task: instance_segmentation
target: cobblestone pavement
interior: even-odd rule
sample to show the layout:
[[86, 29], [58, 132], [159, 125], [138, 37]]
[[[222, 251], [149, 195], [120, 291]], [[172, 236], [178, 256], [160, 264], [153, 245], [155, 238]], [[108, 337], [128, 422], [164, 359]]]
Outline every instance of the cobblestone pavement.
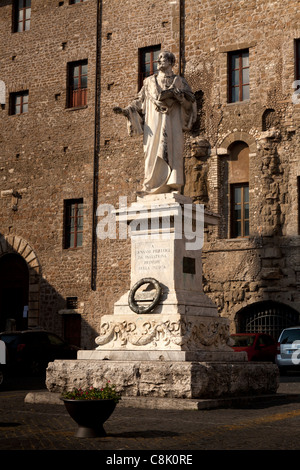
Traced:
[[[128, 451], [125, 455], [136, 455], [140, 451], [149, 451], [151, 456], [157, 456], [159, 451], [167, 451], [178, 459], [178, 452], [186, 458], [195, 451], [250, 450], [300, 450], [300, 376], [282, 377], [279, 392], [286, 395], [276, 399], [240, 407], [205, 410], [166, 410], [127, 408], [119, 405], [104, 426], [107, 434], [104, 438], [75, 438], [76, 425], [66, 411], [64, 405], [24, 403], [24, 399], [30, 388], [31, 383], [24, 384], [20, 380], [16, 388], [10, 387], [2, 388], [0, 394], [0, 451], [4, 451], [27, 450], [83, 450], [102, 451], [107, 463], [111, 463], [110, 458], [117, 458], [124, 451]], [[160, 463], [153, 460], [159, 457], [151, 457], [153, 466]]]

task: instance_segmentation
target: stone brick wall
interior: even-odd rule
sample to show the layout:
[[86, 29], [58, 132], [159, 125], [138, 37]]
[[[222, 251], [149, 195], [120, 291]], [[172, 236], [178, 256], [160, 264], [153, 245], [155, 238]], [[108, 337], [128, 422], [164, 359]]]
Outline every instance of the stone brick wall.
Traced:
[[[151, 1], [123, 2], [120, 9], [120, 2], [114, 0], [107, 2], [103, 2], [102, 13], [101, 54], [101, 101], [100, 124], [99, 191], [98, 200], [99, 204], [110, 204], [118, 208], [119, 196], [127, 196], [128, 204], [136, 200], [135, 192], [141, 188], [144, 170], [142, 141], [142, 137], [129, 137], [124, 117], [114, 115], [113, 106], [125, 107], [134, 99], [138, 91], [138, 63], [139, 49], [144, 47], [161, 44], [162, 49], [171, 50], [178, 58], [179, 48], [180, 27], [179, 16], [180, 11], [178, 2], [167, 3], [162, 1], [155, 2]], [[113, 312], [113, 304], [128, 290], [130, 281], [130, 246], [129, 241], [111, 241], [98, 241], [98, 255], [97, 290], [99, 294], [96, 300], [95, 315], [100, 323], [100, 315]]]
[[[210, 164], [208, 172], [209, 206], [223, 217], [219, 229], [221, 240], [214, 234], [205, 248], [205, 258], [204, 275], [207, 291], [216, 301], [222, 314], [231, 317], [233, 330], [235, 314], [246, 305], [265, 300], [276, 300], [294, 308], [299, 312], [299, 286], [296, 279], [299, 268], [299, 244], [298, 227], [299, 209], [297, 201], [297, 178], [299, 174], [298, 139], [298, 105], [293, 104], [292, 99], [295, 61], [294, 42], [299, 36], [297, 2], [289, 2], [288, 6], [280, 2], [261, 1], [257, 2], [201, 2], [201, 12], [198, 2], [190, 1], [186, 7], [186, 31], [197, 30], [194, 34], [187, 35], [185, 43], [186, 75], [193, 82], [195, 90], [202, 90], [204, 97], [204, 135], [210, 144]], [[249, 176], [250, 198], [250, 240], [229, 240], [222, 228], [225, 223], [226, 210], [222, 204], [227, 184], [222, 175], [222, 165], [229, 152], [229, 144], [239, 140], [248, 143], [250, 150]], [[227, 103], [227, 52], [249, 48], [250, 72], [250, 101], [235, 104]], [[191, 171], [186, 179], [197, 178]]]
[[[221, 215], [220, 228], [208, 232], [204, 253], [204, 276], [205, 290], [217, 303], [220, 313], [231, 318], [233, 331], [235, 314], [247, 305], [267, 300], [275, 300], [300, 311], [299, 285], [297, 279], [299, 268], [298, 208], [296, 182], [299, 174], [298, 141], [298, 106], [292, 103], [294, 72], [294, 40], [300, 36], [298, 24], [297, 2], [289, 2], [288, 8], [281, 2], [258, 1], [242, 2], [184, 1], [184, 11], [178, 2], [131, 2], [130, 10], [122, 11], [122, 17], [110, 16], [115, 6], [113, 1], [103, 7], [102, 60], [108, 66], [102, 75], [102, 115], [101, 136], [107, 143], [101, 158], [109, 158], [108, 166], [102, 166], [103, 174], [117, 169], [111, 176], [111, 184], [117, 180], [120, 193], [129, 194], [138, 189], [142, 176], [141, 138], [128, 138], [123, 117], [114, 117], [110, 109], [115, 105], [126, 106], [136, 93], [138, 58], [138, 48], [161, 43], [163, 49], [171, 49], [182, 62], [182, 70], [197, 96], [199, 120], [192, 133], [186, 137], [185, 165], [186, 169], [185, 193]], [[227, 225], [228, 207], [228, 181], [224, 180], [222, 168], [230, 153], [230, 145], [241, 140], [249, 146], [250, 239], [230, 239]], [[233, 104], [227, 103], [227, 56], [229, 52], [249, 48], [250, 64], [250, 101]], [[119, 167], [115, 159], [125, 155], [128, 186], [124, 185], [124, 174], [118, 179]], [[182, 27], [177, 27], [181, 12]], [[116, 76], [117, 64], [122, 64]], [[107, 31], [113, 33], [106, 40]], [[108, 91], [107, 83], [114, 83]], [[180, 41], [182, 30], [185, 36]], [[223, 203], [227, 197], [227, 208]], [[179, 53], [179, 43], [183, 46]]]
[[[0, 79], [6, 83], [6, 102], [0, 111], [1, 125], [0, 129], [1, 161], [0, 171], [1, 191], [0, 203], [1, 223], [0, 231], [2, 236], [18, 237], [32, 246], [41, 267], [39, 285], [39, 316], [32, 312], [32, 301], [29, 297], [29, 326], [40, 325], [58, 333], [63, 334], [62, 317], [56, 312], [65, 308], [66, 296], [77, 296], [80, 304], [84, 303], [83, 323], [86, 315], [91, 282], [91, 243], [95, 117], [95, 90], [97, 1], [90, 1], [83, 4], [69, 5], [64, 1], [61, 7], [58, 2], [38, 0], [32, 3], [30, 31], [12, 33], [12, 2], [0, 2], [0, 40], [1, 44], [0, 61]], [[85, 233], [82, 249], [63, 250], [63, 223], [64, 199], [84, 198], [84, 221]], [[67, 63], [87, 58], [89, 67], [88, 106], [74, 111], [66, 108], [67, 92]], [[9, 115], [9, 94], [29, 89], [29, 112], [21, 115]], [[11, 191], [18, 193], [17, 210], [12, 210], [13, 203]]]
[[[125, 240], [97, 240], [93, 247], [93, 212], [99, 204], [110, 204], [117, 208], [120, 196], [128, 196], [128, 204], [135, 199], [135, 191], [140, 189], [143, 177], [142, 137], [128, 137], [124, 117], [113, 114], [112, 107], [128, 105], [138, 91], [138, 48], [161, 44], [161, 48], [175, 53], [177, 60], [175, 71], [181, 69], [197, 96], [198, 122], [185, 141], [186, 194], [221, 215], [219, 228], [207, 230], [204, 251], [204, 289], [216, 302], [222, 315], [229, 316], [234, 331], [235, 314], [247, 305], [265, 300], [276, 300], [300, 312], [299, 273], [300, 269], [298, 223], [297, 178], [300, 174], [299, 161], [299, 106], [292, 102], [294, 74], [294, 40], [300, 37], [298, 1], [285, 2], [264, 0], [237, 1], [197, 0], [174, 1], [156, 0], [88, 0], [76, 5], [50, 0], [33, 2], [30, 32], [11, 33], [12, 3], [0, 0], [0, 79], [6, 83], [6, 104], [0, 108], [0, 190], [1, 236], [9, 239], [14, 247], [14, 237], [31, 247], [39, 267], [39, 282], [32, 288], [31, 320], [63, 335], [63, 316], [57, 313], [65, 308], [66, 297], [78, 296], [82, 321], [82, 347], [93, 347], [102, 314], [112, 313], [114, 302], [129, 288], [130, 244]], [[230, 240], [227, 227], [228, 202], [228, 181], [224, 180], [224, 162], [229, 158], [231, 145], [239, 140], [249, 146], [250, 238]], [[227, 103], [227, 52], [249, 48], [250, 64], [250, 101], [233, 104]], [[84, 240], [82, 249], [66, 250], [62, 247], [64, 199], [84, 198]], [[88, 58], [88, 107], [76, 110], [66, 109], [67, 63]], [[9, 93], [29, 88], [29, 114], [9, 116]], [[100, 35], [97, 40], [97, 3]]]

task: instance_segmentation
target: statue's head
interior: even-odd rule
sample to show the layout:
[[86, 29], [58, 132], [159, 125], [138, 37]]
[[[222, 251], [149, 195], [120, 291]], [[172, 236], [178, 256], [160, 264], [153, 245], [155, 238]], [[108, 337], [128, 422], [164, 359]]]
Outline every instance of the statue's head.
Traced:
[[160, 63], [160, 59], [163, 58], [168, 61], [171, 65], [173, 67], [175, 63], [176, 59], [174, 54], [168, 51], [161, 51], [158, 57], [158, 64]]

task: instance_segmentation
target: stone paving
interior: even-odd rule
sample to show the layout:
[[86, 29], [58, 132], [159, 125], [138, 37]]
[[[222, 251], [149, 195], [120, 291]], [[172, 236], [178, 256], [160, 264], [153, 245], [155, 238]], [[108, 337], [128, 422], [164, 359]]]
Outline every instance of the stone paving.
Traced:
[[104, 463], [108, 464], [113, 463], [110, 458], [134, 455], [147, 455], [143, 464], [160, 465], [152, 460], [162, 453], [166, 453], [176, 460], [180, 454], [184, 464], [184, 458], [196, 459], [197, 451], [208, 450], [212, 451], [233, 450], [300, 450], [300, 384], [298, 376], [297, 381], [290, 380], [280, 385], [279, 394], [276, 399], [254, 402], [229, 408], [221, 408], [202, 410], [176, 410], [131, 408], [119, 405], [104, 426], [107, 433], [107, 437], [87, 439], [75, 437], [76, 425], [66, 411], [64, 405], [25, 403], [25, 398], [29, 391], [23, 389], [21, 384], [18, 390], [4, 389], [0, 392], [0, 451], [31, 450], [70, 450], [74, 451], [87, 450], [101, 452], [101, 458], [106, 459]]

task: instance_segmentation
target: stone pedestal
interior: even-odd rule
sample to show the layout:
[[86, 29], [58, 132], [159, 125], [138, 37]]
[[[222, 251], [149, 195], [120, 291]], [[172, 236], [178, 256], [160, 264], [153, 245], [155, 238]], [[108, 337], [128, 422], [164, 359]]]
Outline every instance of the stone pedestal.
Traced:
[[[234, 355], [232, 349], [228, 346], [229, 332], [229, 321], [219, 316], [215, 305], [203, 292], [201, 250], [203, 243], [203, 229], [206, 222], [217, 223], [216, 217], [206, 215], [202, 206], [196, 205], [188, 198], [176, 193], [142, 197], [134, 205], [118, 210], [117, 217], [119, 221], [130, 225], [131, 237], [131, 278], [130, 289], [115, 303], [113, 315], [104, 315], [101, 320], [100, 333], [96, 339], [97, 349], [93, 352], [80, 351], [78, 358], [121, 358], [150, 359], [168, 358], [173, 361], [220, 358], [220, 351], [224, 359], [226, 355], [232, 360], [241, 360], [239, 355]], [[156, 305], [147, 313], [147, 308], [156, 295], [155, 286], [147, 282], [149, 278], [157, 281], [161, 289], [161, 294]], [[130, 296], [135, 284], [145, 282], [135, 293], [133, 305]]]
[[230, 346], [229, 320], [219, 316], [215, 304], [203, 293], [201, 251], [203, 240], [203, 229], [205, 224], [216, 224], [219, 217], [203, 212], [203, 206], [193, 204], [190, 199], [176, 193], [142, 197], [129, 207], [120, 208], [117, 213], [119, 223], [129, 224], [131, 232], [131, 275], [130, 290], [121, 296], [114, 306], [114, 313], [102, 316], [95, 351], [78, 351], [78, 361], [56, 361], [48, 366], [46, 383], [49, 391], [58, 391], [79, 386], [101, 385], [106, 379], [115, 383], [125, 396], [148, 396], [186, 398], [211, 398], [235, 394], [276, 392], [277, 386], [277, 368], [271, 364], [258, 365], [248, 363], [246, 353], [235, 353]]

